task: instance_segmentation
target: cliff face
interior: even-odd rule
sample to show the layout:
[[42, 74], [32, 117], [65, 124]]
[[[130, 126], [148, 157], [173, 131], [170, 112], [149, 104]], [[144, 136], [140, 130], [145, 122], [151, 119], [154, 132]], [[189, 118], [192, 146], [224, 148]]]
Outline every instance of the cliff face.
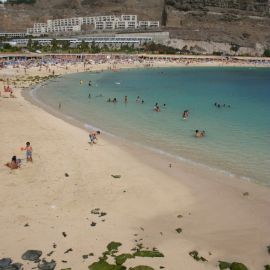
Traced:
[[234, 43], [244, 46], [256, 47], [256, 43], [261, 43], [266, 47], [270, 47], [270, 0], [162, 0], [36, 0], [35, 4], [7, 4], [0, 6], [0, 32], [7, 31], [24, 31], [28, 27], [32, 27], [34, 22], [44, 22], [48, 19], [79, 16], [134, 14], [138, 15], [139, 20], [159, 20], [162, 24], [164, 30], [169, 30], [172, 38], [179, 38], [183, 39]]
[[242, 11], [244, 15], [251, 14], [261, 16], [269, 16], [269, 7], [268, 0], [191, 0], [193, 1], [187, 0], [166, 0], [166, 5], [171, 6], [180, 11], [191, 11], [197, 10], [210, 11], [212, 10], [217, 11], [226, 12], [234, 10], [234, 12], [238, 13]]
[[45, 22], [47, 19], [62, 18], [77, 16], [109, 15], [113, 14], [117, 15], [124, 14], [137, 14], [140, 19], [153, 20], [160, 20], [164, 4], [164, 0], [36, 0], [36, 4], [5, 4], [4, 7], [0, 8], [0, 32], [5, 31], [23, 31], [28, 27], [32, 27], [34, 22]]

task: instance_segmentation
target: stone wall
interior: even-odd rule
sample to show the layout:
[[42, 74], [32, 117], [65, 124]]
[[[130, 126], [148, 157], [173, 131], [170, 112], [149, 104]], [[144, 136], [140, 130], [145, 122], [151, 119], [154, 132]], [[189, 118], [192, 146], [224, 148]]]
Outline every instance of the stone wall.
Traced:
[[[264, 47], [263, 45], [258, 43], [253, 47], [235, 47], [234, 44], [217, 42], [209, 41], [190, 40], [176, 39], [168, 39], [163, 42], [163, 44], [169, 46], [185, 51], [190, 51], [197, 54], [207, 54], [220, 53], [230, 55], [239, 55], [258, 56], [262, 56], [262, 55], [264, 51]], [[232, 50], [235, 48], [239, 48], [238, 49], [237, 51]]]

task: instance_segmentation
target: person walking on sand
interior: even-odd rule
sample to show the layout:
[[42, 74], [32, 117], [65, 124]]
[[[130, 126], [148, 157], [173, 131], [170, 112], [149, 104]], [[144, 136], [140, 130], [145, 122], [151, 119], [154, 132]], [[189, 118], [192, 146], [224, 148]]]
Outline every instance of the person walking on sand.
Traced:
[[32, 152], [33, 150], [31, 144], [30, 146], [30, 142], [27, 142], [26, 145], [26, 147], [22, 147], [21, 149], [22, 151], [25, 150], [26, 152], [26, 157], [27, 161], [32, 161], [30, 162], [34, 161], [32, 159]]

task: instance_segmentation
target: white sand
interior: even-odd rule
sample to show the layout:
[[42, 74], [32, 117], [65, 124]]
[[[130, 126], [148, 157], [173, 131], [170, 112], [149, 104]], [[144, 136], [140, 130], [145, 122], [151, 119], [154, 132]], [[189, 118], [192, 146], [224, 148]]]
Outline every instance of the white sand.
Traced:
[[[145, 247], [157, 248], [166, 256], [162, 258], [136, 258], [125, 265], [131, 266], [145, 264], [158, 269], [161, 265], [171, 270], [188, 269], [217, 269], [217, 260], [244, 262], [251, 270], [263, 269], [263, 265], [270, 263], [269, 255], [266, 248], [270, 243], [270, 210], [270, 189], [223, 175], [219, 173], [173, 160], [121, 142], [116, 143], [101, 136], [97, 145], [89, 146], [87, 132], [51, 115], [25, 100], [19, 90], [15, 92], [16, 98], [0, 98], [0, 124], [1, 128], [0, 163], [5, 164], [14, 154], [24, 159], [24, 154], [19, 149], [29, 140], [33, 147], [33, 164], [27, 163], [23, 160], [22, 168], [12, 171], [3, 165], [0, 171], [1, 186], [0, 193], [1, 210], [0, 221], [0, 258], [9, 257], [22, 263], [21, 256], [27, 249], [41, 249], [45, 258], [47, 252], [55, 251], [49, 258], [57, 261], [57, 269], [72, 267], [77, 270], [85, 269], [101, 255], [110, 241], [118, 241], [122, 243], [121, 251], [128, 252], [136, 245], [135, 239], [141, 239]], [[198, 250], [209, 262], [197, 262], [187, 254], [193, 250]], [[100, 218], [89, 212], [97, 207], [108, 214]], [[25, 269], [31, 269], [35, 264], [23, 261]], [[94, 257], [83, 260], [82, 255], [94, 252]], [[121, 174], [121, 179], [113, 179], [110, 174]], [[2, 75], [9, 76], [13, 73], [2, 70]], [[179, 235], [175, 229], [180, 227], [184, 230]], [[67, 254], [63, 252], [70, 248], [74, 250]], [[89, 226], [92, 221], [98, 224], [94, 227]], [[26, 72], [34, 75], [34, 69]], [[243, 196], [243, 192], [249, 192], [249, 196]], [[53, 243], [57, 243], [57, 248], [53, 249]], [[62, 232], [66, 232], [67, 237], [63, 237]], [[172, 168], [167, 167], [172, 162]], [[183, 217], [177, 218], [180, 213]], [[66, 260], [67, 264], [60, 261]]]

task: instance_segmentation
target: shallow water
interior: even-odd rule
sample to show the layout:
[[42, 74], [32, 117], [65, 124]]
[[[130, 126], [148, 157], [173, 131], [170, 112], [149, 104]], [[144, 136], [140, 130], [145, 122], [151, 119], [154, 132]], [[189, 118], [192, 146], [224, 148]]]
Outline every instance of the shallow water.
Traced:
[[[56, 109], [61, 102], [61, 112], [78, 120], [87, 125], [97, 127], [107, 132], [155, 149], [161, 152], [168, 153], [181, 158], [198, 162], [225, 172], [270, 185], [270, 68], [184, 68], [171, 68], [124, 70], [119, 72], [85, 73], [72, 74], [49, 82], [36, 93], [38, 99]], [[198, 139], [193, 136], [196, 129], [206, 130], [206, 137]], [[182, 120], [182, 113], [185, 109], [189, 109], [190, 117], [186, 120]], [[154, 112], [153, 107], [157, 101], [161, 108], [161, 112]], [[105, 102], [109, 98], [116, 97], [118, 101], [116, 104]], [[144, 104], [135, 102], [138, 95], [144, 100]], [[214, 106], [215, 102], [222, 104], [221, 108]], [[124, 103], [124, 96], [128, 96], [128, 103]], [[92, 87], [88, 86], [88, 80], [92, 80]], [[92, 98], [87, 98], [90, 92]], [[80, 80], [84, 81], [80, 85]]]

